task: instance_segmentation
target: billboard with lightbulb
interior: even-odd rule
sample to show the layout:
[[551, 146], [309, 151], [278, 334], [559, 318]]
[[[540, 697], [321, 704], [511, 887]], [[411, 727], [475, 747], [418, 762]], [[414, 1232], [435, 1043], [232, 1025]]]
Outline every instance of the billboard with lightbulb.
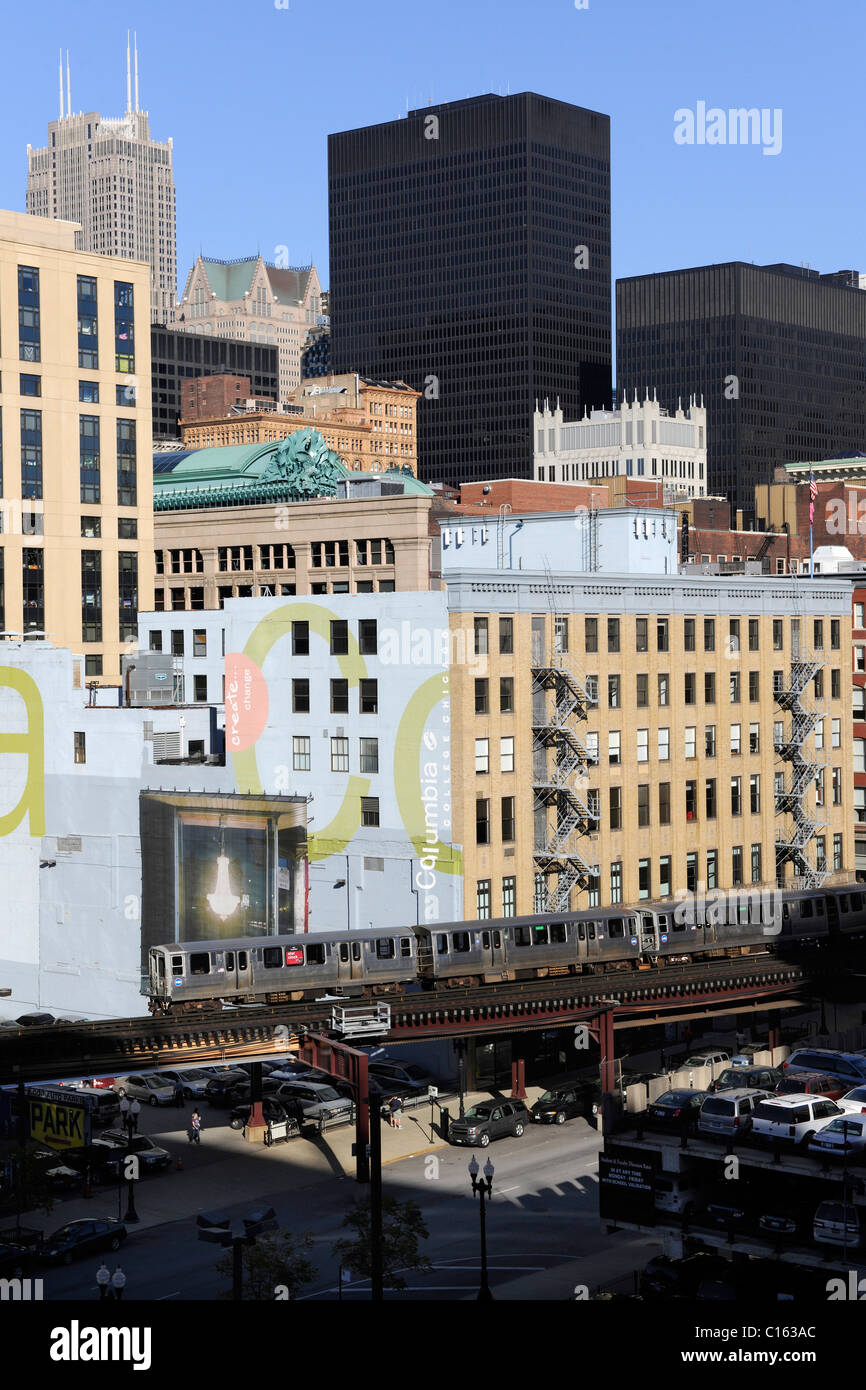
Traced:
[[162, 792], [145, 792], [141, 796], [142, 862], [142, 947], [145, 959], [150, 946], [174, 940], [189, 941], [288, 934], [306, 930], [307, 801], [304, 797]]

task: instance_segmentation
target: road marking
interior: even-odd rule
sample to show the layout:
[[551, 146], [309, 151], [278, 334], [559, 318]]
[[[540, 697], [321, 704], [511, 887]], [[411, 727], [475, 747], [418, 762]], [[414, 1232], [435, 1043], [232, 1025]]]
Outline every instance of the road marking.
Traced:
[[155, 1301], [165, 1301], [168, 1299], [181, 1296], [179, 1291], [176, 1291], [169, 1295], [161, 1296]]

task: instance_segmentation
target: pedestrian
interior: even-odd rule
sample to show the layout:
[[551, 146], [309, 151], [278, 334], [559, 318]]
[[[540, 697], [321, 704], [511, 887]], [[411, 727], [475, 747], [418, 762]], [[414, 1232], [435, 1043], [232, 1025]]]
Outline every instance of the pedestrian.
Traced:
[[97, 1272], [96, 1278], [99, 1291], [100, 1301], [105, 1300], [108, 1296], [109, 1287], [111, 1279], [111, 1274], [104, 1259]]
[[193, 1112], [190, 1123], [189, 1138], [190, 1143], [200, 1144], [201, 1118], [196, 1107]]
[[121, 1124], [124, 1130], [128, 1129], [129, 1123], [129, 1112], [130, 1104], [128, 1099], [124, 1093], [120, 1101]]
[[137, 1133], [138, 1127], [138, 1121], [141, 1108], [138, 1099], [133, 1099], [131, 1104], [129, 1113], [130, 1117], [130, 1130], [131, 1134]]
[[176, 1108], [184, 1108], [185, 1103], [184, 1088], [181, 1080], [179, 1078], [175, 1083], [175, 1093], [174, 1100]]
[[389, 1099], [388, 1103], [390, 1114], [390, 1124], [392, 1128], [402, 1129], [402, 1125], [401, 1121], [402, 1101], [398, 1096], [394, 1095]]
[[127, 1281], [126, 1276], [118, 1263], [114, 1272], [111, 1276], [111, 1288], [113, 1293], [113, 1297], [118, 1301], [122, 1298], [124, 1289]]

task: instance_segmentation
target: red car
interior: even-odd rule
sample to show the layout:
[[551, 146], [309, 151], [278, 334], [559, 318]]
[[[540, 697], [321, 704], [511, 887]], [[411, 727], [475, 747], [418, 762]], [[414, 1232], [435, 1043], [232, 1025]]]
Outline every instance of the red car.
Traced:
[[799, 1072], [788, 1076], [776, 1086], [776, 1095], [795, 1094], [819, 1094], [837, 1101], [845, 1092], [845, 1085], [837, 1078], [826, 1074]]

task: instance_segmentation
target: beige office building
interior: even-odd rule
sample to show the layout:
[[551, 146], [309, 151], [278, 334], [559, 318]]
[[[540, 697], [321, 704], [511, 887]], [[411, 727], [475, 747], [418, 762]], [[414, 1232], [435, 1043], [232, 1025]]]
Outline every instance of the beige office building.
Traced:
[[153, 607], [152, 435], [150, 389], [150, 270], [148, 264], [76, 250], [77, 225], [4, 211], [0, 212], [0, 521], [0, 629], [15, 634], [45, 632], [54, 645], [85, 653], [87, 677], [119, 684], [120, 653], [136, 643], [137, 610]]
[[265, 261], [261, 255], [229, 261], [198, 257], [188, 274], [181, 299], [174, 310], [173, 323], [186, 331], [276, 346], [279, 359], [279, 399], [285, 401], [301, 381], [301, 353], [308, 332], [320, 316], [322, 291], [315, 266], [283, 267]]
[[152, 322], [168, 323], [177, 297], [176, 218], [171, 139], [163, 143], [151, 139], [148, 113], [139, 106], [138, 56], [135, 50], [133, 85], [129, 48], [127, 44], [127, 98], [125, 114], [118, 118], [103, 118], [98, 112], [73, 112], [67, 56], [65, 99], [62, 67], [60, 72], [59, 119], [49, 123], [47, 145], [37, 148], [27, 146], [28, 166], [26, 209], [31, 215], [79, 223], [75, 244], [79, 249], [148, 263]]

